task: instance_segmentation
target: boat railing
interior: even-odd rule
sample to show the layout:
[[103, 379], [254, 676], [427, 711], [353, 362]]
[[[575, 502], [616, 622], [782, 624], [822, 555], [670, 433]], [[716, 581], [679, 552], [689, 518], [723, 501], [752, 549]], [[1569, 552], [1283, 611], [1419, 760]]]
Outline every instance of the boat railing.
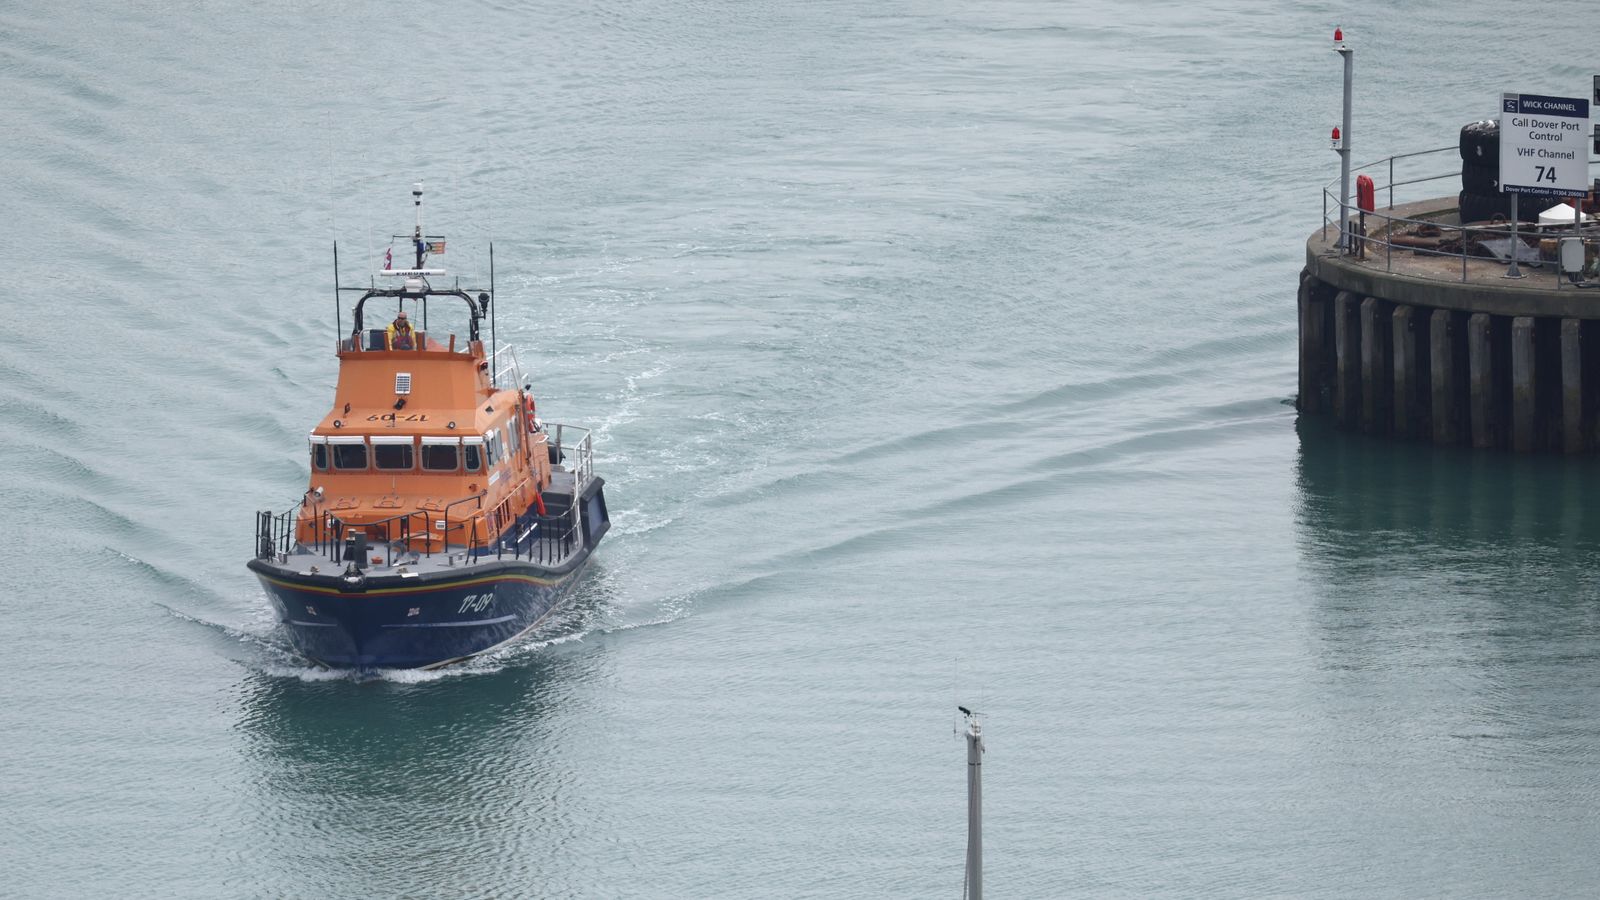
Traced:
[[553, 443], [555, 459], [565, 461], [574, 477], [574, 503], [576, 504], [593, 475], [592, 431], [585, 427], [555, 423], [546, 423], [546, 431]]
[[[302, 517], [303, 503], [277, 516], [268, 511], [257, 512], [257, 558], [285, 562], [291, 554], [302, 552], [326, 558], [331, 563], [351, 561], [379, 563], [390, 568], [412, 557], [430, 558], [436, 554], [460, 554], [463, 564], [474, 564], [486, 558], [527, 560], [556, 566], [582, 548], [580, 493], [574, 493], [571, 503], [555, 514], [541, 515], [531, 512], [516, 516], [509, 508], [490, 511], [494, 522], [486, 521], [482, 493], [457, 499], [440, 510], [413, 510], [374, 521], [346, 522], [327, 509]], [[373, 555], [357, 561], [350, 556], [359, 546], [362, 556]], [[474, 505], [464, 514], [455, 510], [466, 503]], [[358, 534], [365, 536], [360, 546], [352, 538]]]
[[298, 515], [292, 510], [275, 516], [269, 511], [258, 511], [257, 516], [256, 541], [255, 555], [257, 559], [280, 559], [287, 556], [293, 550], [298, 529]]
[[[570, 506], [554, 514], [544, 515], [530, 514], [515, 521], [502, 532], [493, 549], [495, 559], [500, 560], [507, 558], [530, 561], [549, 566], [560, 565], [583, 548], [579, 505], [575, 502]], [[487, 558], [487, 553], [474, 555], [474, 560]]]
[[[1418, 219], [1394, 215], [1396, 188], [1402, 188], [1402, 203], [1429, 199], [1412, 195], [1438, 192], [1437, 187], [1421, 192], [1414, 187], [1461, 178], [1461, 162], [1458, 144], [1389, 156], [1365, 165], [1352, 167], [1352, 191], [1358, 174], [1374, 176], [1374, 196], [1385, 195], [1387, 208], [1362, 211], [1351, 196], [1342, 207], [1337, 178], [1323, 187], [1323, 242], [1340, 227], [1341, 214], [1349, 215], [1350, 246], [1342, 248], [1335, 239], [1332, 253], [1353, 258], [1372, 268], [1381, 264], [1385, 272], [1393, 272], [1396, 248], [1403, 254], [1459, 260], [1459, 267], [1410, 269], [1405, 274], [1427, 279], [1466, 282], [1476, 279], [1497, 281], [1512, 252], [1521, 263], [1539, 266], [1532, 246], [1519, 253], [1510, 246], [1511, 223], [1462, 222], [1457, 208], [1446, 204]], [[1522, 236], [1533, 238], [1550, 231], [1528, 221], [1518, 226]], [[1437, 157], [1447, 153], [1446, 172], [1425, 174], [1418, 170], [1419, 165], [1441, 165]], [[1469, 270], [1469, 260], [1500, 263], [1497, 267]], [[1561, 289], [1561, 279], [1554, 265], [1550, 274], [1542, 277]], [[1499, 248], [1502, 241], [1507, 251], [1505, 258], [1496, 257], [1484, 244]], [[1436, 236], [1437, 240], [1417, 241], [1409, 237], [1414, 231]], [[1572, 236], [1573, 222], [1563, 222], [1564, 234]], [[1598, 242], [1593, 234], [1585, 234], [1586, 245]], [[1452, 196], [1459, 192], [1458, 181], [1447, 192]], [[1457, 213], [1453, 222], [1444, 214]], [[1598, 159], [1591, 161], [1591, 167], [1600, 163]]]
[[499, 389], [517, 389], [523, 384], [522, 372], [514, 348], [508, 345], [496, 350], [491, 359], [492, 385]]

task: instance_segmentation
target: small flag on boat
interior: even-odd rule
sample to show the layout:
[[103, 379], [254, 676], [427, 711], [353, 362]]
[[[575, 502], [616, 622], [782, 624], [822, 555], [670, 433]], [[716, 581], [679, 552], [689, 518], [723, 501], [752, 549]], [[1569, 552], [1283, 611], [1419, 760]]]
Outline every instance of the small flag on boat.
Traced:
[[384, 270], [390, 270], [392, 267], [392, 248], [386, 249]]
[[445, 241], [439, 241], [429, 242], [427, 246], [427, 252], [434, 254], [443, 254], [445, 251]]

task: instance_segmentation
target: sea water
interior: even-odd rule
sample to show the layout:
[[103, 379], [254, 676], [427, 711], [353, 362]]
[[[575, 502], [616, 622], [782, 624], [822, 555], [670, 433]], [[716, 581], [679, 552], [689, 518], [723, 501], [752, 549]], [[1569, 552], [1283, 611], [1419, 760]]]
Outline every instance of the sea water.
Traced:
[[[965, 841], [965, 748], [954, 734], [958, 702], [985, 714], [985, 877], [991, 896], [1588, 896], [1600, 889], [1600, 663], [1595, 462], [1482, 454], [1364, 439], [1295, 417], [1295, 284], [1338, 159], [1327, 147], [1341, 99], [1335, 25], [1356, 47], [1355, 161], [1454, 144], [1460, 124], [1493, 114], [1499, 92], [1584, 93], [1599, 10], [1585, 4], [1038, 2], [431, 4], [131, 0], [0, 7], [6, 269], [0, 348], [0, 894], [21, 897], [959, 897]], [[444, 672], [353, 678], [296, 660], [245, 564], [257, 509], [285, 510], [307, 487], [306, 431], [329, 409], [336, 374], [333, 240], [344, 284], [362, 284], [412, 218], [409, 187], [426, 185], [425, 228], [448, 236], [443, 264], [473, 287], [487, 283], [493, 242], [497, 342], [516, 347], [547, 419], [592, 425], [615, 525], [564, 613], [522, 645]], [[1411, 189], [1410, 199], [1454, 194], [1450, 178]]]

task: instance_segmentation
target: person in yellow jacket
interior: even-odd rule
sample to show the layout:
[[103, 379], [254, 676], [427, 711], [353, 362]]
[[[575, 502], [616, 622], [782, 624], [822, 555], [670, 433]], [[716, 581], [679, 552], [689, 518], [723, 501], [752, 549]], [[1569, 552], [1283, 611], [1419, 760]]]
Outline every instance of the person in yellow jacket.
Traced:
[[386, 337], [388, 349], [393, 350], [411, 350], [416, 348], [416, 336], [407, 318], [407, 314], [402, 309], [388, 328]]

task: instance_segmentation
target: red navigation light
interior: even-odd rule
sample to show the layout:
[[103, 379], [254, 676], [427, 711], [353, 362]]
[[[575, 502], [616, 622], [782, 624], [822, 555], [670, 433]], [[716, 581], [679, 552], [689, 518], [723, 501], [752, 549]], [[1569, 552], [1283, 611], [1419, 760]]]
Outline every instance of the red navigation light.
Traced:
[[1340, 129], [1336, 126], [1332, 128], [1331, 140], [1335, 142], [1339, 141], [1341, 136], [1340, 133]]
[[1334, 35], [1333, 40], [1336, 42], [1342, 42], [1343, 40], [1342, 29], [1337, 26]]

